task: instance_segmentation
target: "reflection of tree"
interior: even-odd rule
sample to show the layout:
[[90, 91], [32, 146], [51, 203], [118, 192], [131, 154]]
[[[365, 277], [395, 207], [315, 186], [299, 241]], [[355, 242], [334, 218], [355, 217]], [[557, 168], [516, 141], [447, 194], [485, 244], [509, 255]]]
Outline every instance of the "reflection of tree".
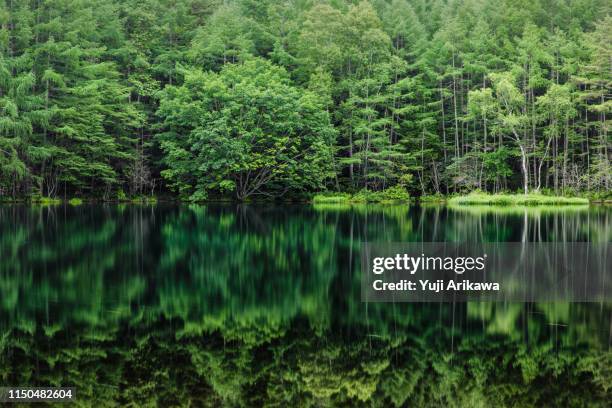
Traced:
[[108, 316], [113, 316], [117, 319], [130, 315], [130, 302], [141, 294], [145, 286], [144, 277], [139, 272], [139, 245], [146, 223], [152, 220], [138, 214], [137, 210], [124, 214], [108, 208], [83, 206], [78, 208], [26, 207], [5, 207], [0, 210], [0, 291], [3, 300], [0, 304], [1, 310], [14, 321], [44, 321], [46, 325], [60, 324], [64, 321], [94, 324], [108, 320]]
[[[225, 337], [217, 330], [176, 337], [176, 330], [187, 324], [179, 319], [161, 319], [123, 325], [109, 336], [86, 334], [92, 329], [71, 327], [47, 336], [41, 331], [29, 334], [16, 330], [3, 337], [2, 380], [7, 383], [74, 385], [79, 388], [80, 398], [104, 405], [113, 401], [138, 405], [155, 404], [238, 405], [255, 406], [264, 404], [306, 406], [351, 405], [385, 406], [406, 404], [420, 406], [489, 406], [574, 405], [605, 406], [609, 398], [611, 352], [596, 348], [586, 349], [576, 345], [559, 346], [554, 340], [527, 342], [469, 327], [477, 321], [467, 321], [454, 332], [447, 329], [446, 322], [433, 319], [423, 325], [407, 325], [386, 336], [377, 335], [356, 323], [349, 327], [335, 326], [319, 334], [299, 320], [286, 324], [284, 334], [256, 345]], [[449, 347], [452, 335], [454, 343], [454, 352]]]
[[[157, 292], [161, 308], [165, 314], [204, 323], [211, 329], [221, 329], [244, 334], [247, 326], [252, 325], [257, 332], [262, 330], [259, 320], [266, 320], [273, 329], [269, 334], [277, 333], [281, 324], [300, 314], [305, 314], [318, 326], [329, 313], [327, 299], [331, 280], [336, 276], [337, 268], [334, 251], [336, 229], [322, 219], [309, 219], [299, 210], [293, 213], [273, 210], [255, 210], [244, 206], [212, 208], [195, 206], [168, 218], [162, 230], [165, 245], [157, 273], [162, 284]], [[255, 336], [266, 334], [262, 331]]]
[[531, 242], [577, 242], [581, 241], [598, 242], [609, 242], [612, 238], [612, 222], [609, 208], [600, 206], [569, 206], [565, 207], [553, 206], [522, 207], [518, 206], [451, 206], [452, 222], [456, 225], [456, 232], [447, 238], [458, 237], [473, 240], [487, 242], [522, 241]]
[[[95, 405], [134, 404], [229, 406], [289, 405], [302, 406], [351, 405], [378, 406], [474, 406], [602, 405], [610, 399], [612, 356], [609, 350], [610, 304], [367, 304], [360, 302], [359, 253], [361, 241], [404, 241], [514, 237], [522, 235], [522, 215], [457, 215], [445, 209], [357, 206], [340, 211], [302, 207], [198, 206], [185, 208], [145, 207], [108, 208], [83, 206], [78, 208], [32, 209], [0, 207], [0, 379], [5, 384], [76, 385], [81, 399]], [[582, 223], [578, 238], [586, 239], [606, 221], [607, 213], [593, 213], [588, 223], [582, 214], [565, 214], [565, 228]], [[555, 237], [562, 225], [557, 215], [541, 215], [542, 236]]]

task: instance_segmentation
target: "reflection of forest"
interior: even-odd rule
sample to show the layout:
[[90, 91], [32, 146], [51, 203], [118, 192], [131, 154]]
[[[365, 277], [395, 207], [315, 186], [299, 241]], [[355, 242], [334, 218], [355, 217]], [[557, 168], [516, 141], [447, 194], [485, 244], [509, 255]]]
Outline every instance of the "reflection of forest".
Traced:
[[362, 240], [394, 241], [521, 240], [610, 241], [610, 211], [602, 208], [581, 211], [528, 213], [456, 212], [442, 208], [366, 207], [331, 208], [226, 206], [222, 207], [128, 207], [28, 208], [0, 206], [0, 377], [5, 384], [77, 386], [80, 399], [112, 406], [115, 402], [136, 404], [255, 405], [402, 405], [507, 406], [574, 405], [605, 406], [612, 396], [612, 353], [610, 349], [611, 304], [361, 304], [359, 290], [359, 248]]

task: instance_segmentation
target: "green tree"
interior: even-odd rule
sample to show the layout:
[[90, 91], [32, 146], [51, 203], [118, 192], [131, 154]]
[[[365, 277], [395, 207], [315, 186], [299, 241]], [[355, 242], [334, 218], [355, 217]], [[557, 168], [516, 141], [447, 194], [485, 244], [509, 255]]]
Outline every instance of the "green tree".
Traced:
[[[540, 190], [542, 183], [542, 168], [549, 155], [552, 145], [555, 157], [557, 156], [556, 152], [559, 139], [565, 134], [566, 141], [569, 136], [566, 131], [569, 120], [575, 116], [576, 112], [572, 98], [571, 91], [568, 85], [562, 85], [552, 84], [546, 93], [537, 99], [536, 104], [541, 110], [541, 114], [548, 123], [546, 128], [543, 133], [546, 139], [541, 142], [545, 145], [543, 154], [541, 155], [536, 177], [537, 183], [535, 189]], [[554, 173], [554, 187], [557, 191], [559, 184], [559, 164], [553, 158], [552, 169]], [[564, 178], [567, 166], [567, 154], [563, 159], [563, 176]]]
[[608, 16], [598, 23], [595, 30], [584, 37], [590, 54], [587, 64], [580, 67], [576, 81], [581, 89], [580, 98], [585, 105], [585, 109], [595, 117], [585, 119], [589, 122], [586, 126], [588, 132], [593, 132], [595, 136], [595, 142], [592, 147], [595, 152], [595, 156], [591, 165], [590, 152], [591, 147], [587, 147], [587, 164], [588, 172], [585, 176], [589, 187], [608, 190], [612, 184], [610, 166], [610, 138], [608, 134], [612, 112], [612, 101], [609, 96], [612, 88], [612, 74], [610, 70], [610, 61], [612, 57], [612, 36], [611, 32], [612, 24], [612, 17]]
[[31, 182], [33, 177], [29, 168], [28, 156], [32, 151], [33, 138], [36, 127], [46, 124], [50, 116], [44, 111], [43, 98], [35, 92], [36, 77], [32, 71], [33, 63], [31, 52], [23, 52], [23, 48], [27, 46], [32, 38], [31, 24], [32, 14], [26, 4], [11, 2], [1, 2], [0, 7], [0, 197], [7, 196], [14, 198], [23, 193], [23, 186]]
[[331, 176], [331, 156], [334, 139], [334, 132], [320, 96], [307, 91], [301, 91], [293, 86], [285, 70], [261, 59], [254, 59], [239, 64], [225, 66], [219, 74], [192, 70], [185, 74], [185, 84], [180, 87], [168, 87], [163, 93], [158, 114], [163, 119], [166, 130], [159, 138], [161, 145], [167, 156], [164, 161], [169, 168], [162, 173], [181, 195], [195, 199], [205, 198], [209, 192], [232, 191], [241, 200], [254, 195], [279, 196], [290, 190], [296, 192], [321, 188], [325, 180]]
[[244, 60], [255, 53], [255, 44], [252, 38], [253, 32], [253, 23], [247, 18], [243, 16], [240, 8], [236, 5], [224, 5], [217, 9], [210, 18], [205, 26], [199, 29], [193, 41], [192, 46], [189, 52], [196, 63], [200, 64], [209, 69], [217, 69], [228, 63], [235, 63]]
[[496, 128], [495, 132], [513, 141], [519, 149], [521, 171], [523, 178], [523, 190], [526, 195], [529, 190], [528, 163], [528, 147], [530, 142], [524, 135], [524, 131], [530, 123], [530, 117], [525, 113], [525, 100], [516, 84], [515, 80], [511, 73], [499, 73], [491, 76], [494, 92], [494, 101], [487, 98], [480, 98], [476, 103], [481, 102], [480, 110], [494, 110], [494, 115]]

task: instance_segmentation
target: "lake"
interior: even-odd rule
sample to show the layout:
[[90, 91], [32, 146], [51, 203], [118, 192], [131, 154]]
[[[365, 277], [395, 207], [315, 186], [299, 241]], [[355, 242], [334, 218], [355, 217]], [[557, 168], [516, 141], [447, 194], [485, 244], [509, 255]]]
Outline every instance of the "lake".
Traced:
[[447, 241], [454, 242], [610, 242], [612, 238], [612, 208], [600, 206], [557, 208], [511, 208], [386, 205], [160, 205], [0, 206], [0, 376], [5, 386], [75, 386], [80, 405], [249, 406], [607, 406], [612, 398], [612, 303], [365, 303], [360, 301], [360, 250], [362, 241], [393, 242]]

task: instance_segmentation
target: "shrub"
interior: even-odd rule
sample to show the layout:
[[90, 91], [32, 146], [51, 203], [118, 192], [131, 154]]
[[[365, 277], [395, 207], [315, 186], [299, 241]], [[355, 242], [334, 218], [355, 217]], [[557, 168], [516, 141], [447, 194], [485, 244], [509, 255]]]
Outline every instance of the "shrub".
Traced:
[[366, 190], [367, 189], [363, 189], [360, 191], [351, 198], [351, 201], [356, 202], [378, 202], [382, 201], [382, 197], [377, 192]]
[[121, 202], [124, 202], [128, 200], [128, 198], [125, 192], [121, 189], [117, 191], [117, 200]]
[[322, 193], [316, 194], [313, 198], [313, 203], [323, 204], [326, 203], [346, 203], [351, 201], [351, 196], [346, 193]]
[[56, 198], [46, 197], [39, 194], [32, 194], [30, 197], [30, 202], [43, 205], [56, 205], [61, 203], [61, 200]]
[[391, 187], [385, 190], [380, 193], [382, 196], [384, 201], [410, 201], [410, 196], [404, 187], [397, 185], [398, 186]]
[[372, 191], [364, 189], [353, 195], [352, 197], [347, 194], [335, 195], [336, 201], [320, 201], [322, 198], [314, 202], [321, 203], [325, 202], [329, 203], [334, 202], [347, 202], [370, 203], [410, 201], [410, 195], [403, 186], [395, 186], [381, 191]]

